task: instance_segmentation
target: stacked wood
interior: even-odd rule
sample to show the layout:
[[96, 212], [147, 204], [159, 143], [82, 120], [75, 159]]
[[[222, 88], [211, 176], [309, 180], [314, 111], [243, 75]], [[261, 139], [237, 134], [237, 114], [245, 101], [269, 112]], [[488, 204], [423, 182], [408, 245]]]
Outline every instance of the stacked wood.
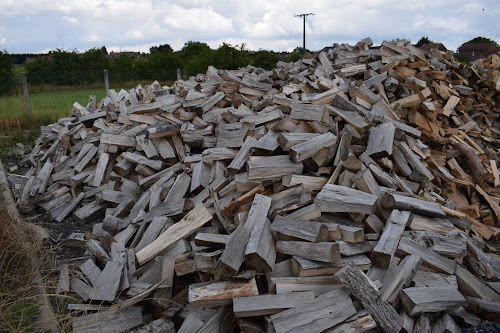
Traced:
[[[73, 108], [71, 115], [43, 128], [31, 152], [19, 163], [31, 165], [18, 199], [21, 211], [43, 210], [57, 224], [69, 218], [93, 226], [93, 232], [79, 238], [92, 258], [79, 265], [77, 274], [69, 274], [66, 266], [61, 282], [74, 277], [68, 286], [86, 302], [70, 307], [89, 314], [74, 318], [74, 331], [127, 330], [157, 318], [183, 332], [246, 331], [289, 332], [335, 332], [379, 328], [390, 333], [432, 327], [436, 331], [471, 325], [500, 314], [500, 260], [491, 241], [500, 238], [500, 177], [498, 173], [500, 94], [480, 70], [454, 62], [452, 54], [433, 50], [426, 54], [409, 44], [385, 42], [378, 48], [368, 38], [353, 46], [345, 44], [296, 63], [280, 63], [270, 72], [250, 66], [237, 70], [208, 69], [207, 73], [176, 82], [172, 87], [163, 87], [157, 82], [118, 93], [112, 89], [103, 101]], [[110, 314], [122, 318], [111, 326], [101, 319]], [[67, 293], [66, 281], [57, 291]]]

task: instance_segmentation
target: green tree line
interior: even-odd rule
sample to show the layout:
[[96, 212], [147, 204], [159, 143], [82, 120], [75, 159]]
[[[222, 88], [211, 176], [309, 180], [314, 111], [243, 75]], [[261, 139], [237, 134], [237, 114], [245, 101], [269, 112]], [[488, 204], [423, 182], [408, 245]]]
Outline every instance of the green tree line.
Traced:
[[[243, 46], [234, 46], [224, 43], [216, 49], [210, 48], [206, 43], [190, 41], [179, 51], [175, 51], [167, 44], [150, 47], [150, 54], [142, 54], [138, 57], [132, 57], [126, 53], [121, 53], [113, 59], [109, 58], [105, 47], [88, 49], [84, 52], [72, 51], [57, 49], [50, 52], [45, 56], [40, 56], [24, 65], [29, 84], [76, 85], [98, 82], [103, 80], [103, 70], [108, 69], [111, 82], [121, 82], [133, 80], [175, 80], [177, 69], [181, 69], [182, 75], [186, 77], [206, 72], [208, 66], [212, 65], [219, 69], [236, 69], [249, 65], [269, 69], [274, 68], [276, 63], [279, 59], [278, 53], [262, 50], [256, 52], [252, 54]], [[18, 58], [10, 58], [9, 63]]]

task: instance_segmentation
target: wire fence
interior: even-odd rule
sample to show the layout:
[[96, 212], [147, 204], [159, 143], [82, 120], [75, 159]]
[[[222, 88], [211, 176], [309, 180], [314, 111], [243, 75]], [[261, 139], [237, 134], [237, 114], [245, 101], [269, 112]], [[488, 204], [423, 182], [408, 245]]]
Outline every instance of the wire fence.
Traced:
[[[71, 75], [80, 75], [84, 78], [96, 77], [96, 81], [73, 85], [55, 85], [44, 83], [38, 83], [40, 80], [26, 74], [26, 88], [23, 88], [22, 77], [18, 79], [16, 84], [8, 93], [0, 97], [0, 135], [8, 134], [12, 129], [26, 129], [54, 123], [59, 119], [70, 115], [73, 104], [77, 102], [85, 107], [89, 100], [89, 95], [95, 95], [98, 102], [106, 96], [105, 73], [101, 70], [98, 77], [94, 70], [86, 73], [78, 72]], [[154, 71], [147, 71], [141, 74], [142, 79], [129, 79], [128, 71], [108, 71], [109, 88], [118, 91], [122, 89], [129, 90], [139, 84], [143, 85], [150, 84], [155, 80], [159, 81], [161, 85], [171, 85], [174, 81], [156, 79]], [[27, 105], [24, 93], [27, 89], [29, 102]], [[59, 74], [52, 73], [54, 78]], [[28, 109], [32, 112], [30, 118]]]

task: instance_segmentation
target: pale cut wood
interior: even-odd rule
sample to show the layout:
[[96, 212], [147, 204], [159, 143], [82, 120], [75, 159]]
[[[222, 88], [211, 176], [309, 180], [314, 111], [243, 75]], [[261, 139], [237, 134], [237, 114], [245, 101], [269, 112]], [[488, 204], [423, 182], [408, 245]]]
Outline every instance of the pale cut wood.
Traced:
[[236, 318], [253, 317], [269, 315], [272, 315], [285, 310], [299, 306], [301, 306], [305, 303], [315, 298], [314, 293], [310, 291], [300, 292], [282, 295], [275, 295], [271, 294], [245, 297], [233, 297], [233, 311]]
[[273, 325], [277, 333], [294, 332], [321, 332], [333, 326], [342, 322], [357, 312], [346, 290], [344, 289], [339, 289], [327, 293], [304, 303], [300, 306], [286, 310], [271, 316]]
[[371, 255], [371, 259], [374, 264], [382, 268], [388, 268], [391, 261], [396, 251], [400, 239], [406, 227], [411, 220], [411, 213], [408, 211], [400, 211], [394, 208], [387, 221], [385, 227], [377, 245], [374, 249]]
[[[336, 116], [340, 116], [343, 120], [355, 129], [359, 133], [365, 133], [368, 129], [370, 125], [365, 119], [355, 112], [342, 110], [332, 106], [326, 104], [325, 110], [332, 114]], [[339, 98], [344, 99], [336, 94], [335, 98]]]
[[103, 180], [104, 176], [106, 170], [110, 155], [107, 153], [101, 153], [97, 164], [93, 182], [92, 181], [92, 186], [96, 187], [100, 186]]
[[252, 148], [268, 151], [273, 151], [277, 148], [278, 148], [279, 144], [277, 140], [280, 134], [280, 132], [269, 130], [264, 136], [259, 139], [253, 144]]
[[333, 333], [354, 332], [358, 333], [365, 332], [370, 332], [378, 327], [372, 316], [365, 311], [366, 310], [362, 310], [350, 318], [349, 318], [344, 322], [324, 331], [324, 333]]
[[462, 294], [455, 288], [440, 288], [418, 287], [414, 287], [401, 290], [401, 301], [406, 311], [409, 315], [414, 316], [426, 312], [437, 312], [449, 309], [457, 308], [466, 304], [466, 300]]
[[101, 269], [90, 259], [89, 259], [79, 267], [80, 269], [83, 273], [88, 279], [92, 285], [95, 285], [98, 281], [101, 274]]
[[140, 251], [136, 253], [136, 258], [139, 265], [142, 265], [169, 248], [177, 241], [189, 235], [196, 230], [212, 219], [212, 215], [210, 213], [202, 203], [200, 203], [178, 222], [161, 234], [157, 239]]
[[100, 138], [100, 143], [103, 144], [112, 145], [122, 147], [135, 147], [136, 145], [136, 139], [133, 137], [131, 137], [120, 135], [107, 134], [103, 133]]
[[275, 178], [282, 177], [288, 174], [292, 174], [294, 173], [301, 174], [303, 169], [303, 165], [301, 162], [295, 163], [290, 160], [288, 155], [279, 155], [277, 156], [266, 156], [260, 157], [256, 160], [251, 160], [247, 162], [248, 176], [248, 180], [258, 180]]
[[68, 264], [63, 264], [60, 270], [60, 276], [56, 290], [56, 294], [60, 294], [62, 293], [69, 292], [70, 290], [70, 282], [69, 275]]
[[318, 208], [322, 212], [349, 212], [367, 214], [371, 214], [374, 212], [377, 199], [375, 195], [370, 194], [360, 191], [341, 186], [330, 184], [326, 184], [316, 197], [315, 202]]
[[73, 328], [73, 332], [78, 333], [112, 332], [120, 332], [127, 331], [143, 324], [142, 309], [140, 306], [133, 306], [131, 307], [119, 310], [110, 309], [105, 311], [101, 311], [94, 313], [89, 313], [83, 316], [73, 317], [72, 322]]
[[66, 216], [68, 216], [80, 202], [85, 197], [85, 193], [83, 192], [82, 192], [75, 198], [59, 213], [55, 219], [58, 222], [62, 222]]
[[314, 260], [324, 262], [333, 262], [340, 259], [340, 251], [339, 244], [335, 242], [322, 242], [314, 243], [298, 241], [277, 241], [276, 246], [276, 251], [282, 253], [294, 256], [299, 256], [306, 259]]
[[187, 317], [184, 320], [182, 324], [177, 331], [177, 333], [189, 333], [196, 332], [204, 326], [205, 322], [199, 318], [194, 314], [192, 313]]
[[328, 181], [328, 178], [324, 177], [320, 177], [301, 175], [293, 174], [291, 175], [287, 175], [282, 178], [282, 182], [284, 186], [288, 187], [292, 187], [298, 185], [302, 185], [305, 190], [320, 191], [323, 187]]
[[199, 333], [210, 333], [215, 332], [228, 333], [232, 333], [234, 330], [234, 316], [232, 312], [230, 306], [224, 306], [219, 308], [215, 314], [207, 321], [201, 329], [196, 332]]
[[107, 208], [109, 204], [99, 204], [95, 202], [92, 202], [74, 211], [73, 216], [77, 222], [82, 223], [87, 223], [92, 221], [99, 217], [104, 215]]
[[293, 146], [290, 149], [290, 157], [293, 162], [299, 162], [311, 157], [323, 148], [330, 147], [336, 144], [337, 137], [330, 132], [327, 132], [311, 139]]
[[378, 126], [370, 128], [370, 134], [367, 148], [366, 153], [371, 157], [375, 159], [392, 156], [394, 137], [395, 131], [395, 127], [391, 122], [386, 122]]
[[234, 158], [228, 166], [228, 170], [229, 170], [234, 173], [235, 173], [242, 169], [244, 165], [247, 161], [251, 151], [251, 149], [253, 146], [257, 141], [254, 137], [248, 136], [238, 152]]
[[412, 151], [406, 142], [398, 141], [400, 142], [396, 142], [396, 145], [400, 150], [403, 155], [407, 161], [414, 169], [410, 176], [417, 180], [421, 180], [425, 182], [432, 181], [434, 177], [427, 168], [424, 163], [421, 162], [419, 157]]
[[445, 217], [446, 215], [439, 205], [435, 203], [411, 197], [388, 192], [384, 195], [383, 199], [383, 203], [385, 207], [395, 209], [411, 211], [411, 212], [431, 217]]
[[270, 221], [267, 219], [259, 222], [252, 231], [245, 251], [245, 262], [248, 269], [254, 270], [258, 273], [262, 273], [274, 270], [275, 259], [276, 257], [275, 241], [274, 241], [270, 231]]
[[443, 108], [443, 110], [442, 114], [447, 117], [451, 115], [452, 112], [456, 106], [460, 101], [460, 98], [456, 96], [450, 96], [446, 104]]
[[135, 164], [142, 165], [146, 166], [158, 171], [161, 170], [162, 166], [163, 166], [163, 162], [159, 160], [152, 160], [147, 158], [147, 157], [134, 153], [128, 152], [124, 152], [122, 155], [124, 159]]
[[380, 288], [381, 299], [388, 302], [395, 306], [398, 299], [399, 292], [403, 287], [407, 287], [410, 285], [422, 262], [422, 258], [417, 255], [411, 255], [404, 258], [399, 265], [389, 268], [385, 274], [382, 283], [382, 288]]
[[330, 275], [334, 274], [340, 270], [346, 263], [351, 262], [355, 265], [359, 267], [362, 271], [366, 271], [370, 269], [371, 265], [370, 259], [364, 255], [354, 255], [340, 258], [340, 259], [330, 263], [326, 263], [302, 258], [297, 256], [295, 256], [292, 262], [293, 269], [294, 275], [305, 277], [317, 276]]
[[392, 306], [382, 300], [379, 291], [375, 288], [373, 283], [358, 267], [351, 263], [347, 263], [344, 268], [343, 268], [335, 274], [342, 282], [347, 289], [363, 306], [371, 315], [381, 329], [385, 332], [399, 333], [403, 325], [403, 320]]
[[316, 222], [312, 222], [296, 220], [291, 219], [287, 217], [277, 216], [276, 217], [270, 227], [272, 231], [284, 236], [288, 237], [292, 237], [296, 239], [308, 241], [313, 242], [326, 242], [328, 239], [328, 228], [326, 225]]
[[232, 298], [237, 297], [256, 296], [259, 294], [256, 282], [254, 278], [253, 278], [248, 281], [240, 282], [220, 282], [193, 284], [189, 286], [189, 293], [188, 300], [190, 304], [198, 306], [223, 306], [232, 304]]
[[300, 103], [293, 103], [290, 115], [290, 118], [294, 119], [310, 121], [322, 121], [325, 113], [325, 109], [324, 105], [316, 105]]
[[93, 300], [100, 301], [114, 301], [119, 287], [123, 269], [124, 263], [119, 262], [115, 261], [108, 261], [105, 267], [99, 277], [96, 283], [93, 287], [89, 294], [89, 298]]
[[232, 276], [236, 275], [245, 259], [245, 255], [246, 247], [252, 231], [257, 225], [267, 218], [267, 215], [271, 206], [271, 198], [260, 194], [256, 194], [253, 201], [246, 221], [238, 226], [229, 237], [224, 251], [215, 269], [215, 273], [224, 276]]
[[413, 255], [414, 254], [422, 257], [424, 265], [432, 268], [440, 272], [450, 274], [454, 274], [455, 270], [455, 262], [438, 254], [435, 252], [420, 245], [414, 241], [405, 237], [402, 237], [397, 248], [404, 253]]
[[455, 321], [447, 312], [443, 312], [442, 316], [441, 316], [435, 320], [433, 325], [432, 328], [432, 333], [449, 333], [462, 332], [462, 330], [458, 324]]
[[458, 286], [460, 291], [463, 295], [482, 298], [483, 300], [493, 302], [500, 302], [500, 295], [488, 285], [462, 266], [457, 264], [455, 268], [455, 274], [457, 278]]
[[290, 133], [284, 132], [279, 135], [279, 136], [277, 140], [280, 145], [281, 149], [284, 151], [289, 151], [291, 147], [300, 143], [302, 143], [312, 139], [320, 135], [321, 134], [315, 133]]

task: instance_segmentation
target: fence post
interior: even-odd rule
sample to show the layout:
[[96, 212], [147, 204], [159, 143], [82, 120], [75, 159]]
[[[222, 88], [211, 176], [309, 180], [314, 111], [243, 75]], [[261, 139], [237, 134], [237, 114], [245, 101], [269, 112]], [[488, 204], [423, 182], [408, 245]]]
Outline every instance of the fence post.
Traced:
[[22, 81], [23, 93], [24, 93], [25, 105], [28, 118], [28, 122], [30, 127], [33, 125], [32, 118], [31, 108], [29, 98], [28, 88], [27, 84], [27, 80], [25, 72], [21, 72]]
[[181, 69], [177, 69], [177, 78], [178, 82], [180, 80], [182, 80], [181, 73]]
[[106, 94], [108, 97], [109, 93], [109, 83], [108, 72], [105, 68], [104, 73], [104, 79]]

